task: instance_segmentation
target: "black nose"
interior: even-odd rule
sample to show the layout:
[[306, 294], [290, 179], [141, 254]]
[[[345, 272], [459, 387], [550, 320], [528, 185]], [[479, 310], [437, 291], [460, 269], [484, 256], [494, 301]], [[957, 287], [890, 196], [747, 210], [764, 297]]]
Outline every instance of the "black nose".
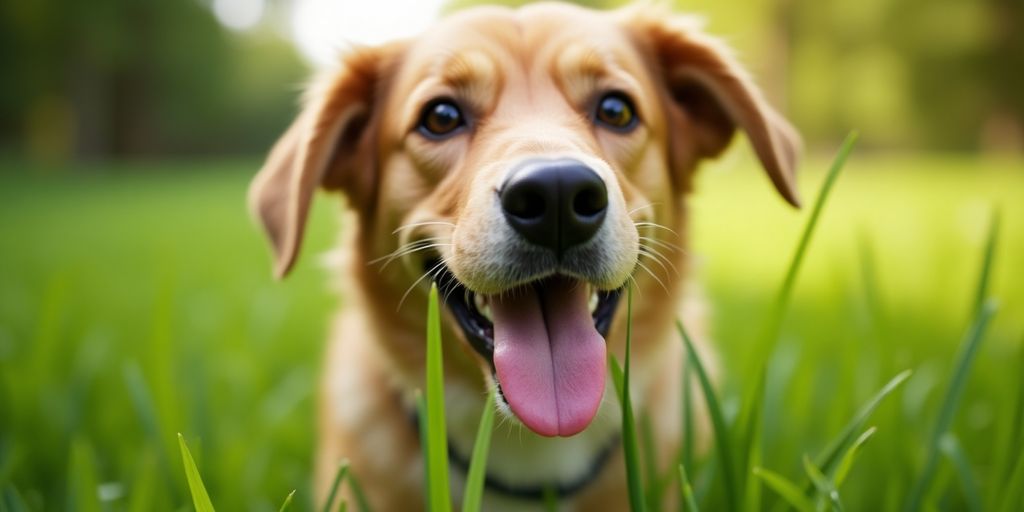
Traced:
[[606, 186], [601, 178], [591, 169], [577, 160], [537, 160], [529, 161], [513, 171], [502, 186], [500, 196], [503, 211], [508, 223], [527, 240], [537, 245], [554, 250], [559, 257], [569, 248], [583, 243], [592, 238], [604, 220], [608, 202]]

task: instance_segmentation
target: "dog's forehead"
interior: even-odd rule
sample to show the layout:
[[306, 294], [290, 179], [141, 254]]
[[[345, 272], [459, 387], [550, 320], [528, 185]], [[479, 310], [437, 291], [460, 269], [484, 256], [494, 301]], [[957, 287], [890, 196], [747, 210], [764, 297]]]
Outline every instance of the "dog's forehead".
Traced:
[[412, 42], [403, 67], [403, 74], [409, 83], [416, 83], [427, 77], [440, 77], [448, 82], [495, 81], [504, 69], [516, 68], [524, 76], [540, 72], [563, 74], [600, 74], [606, 66], [620, 66], [633, 49], [623, 29], [616, 21], [612, 13], [590, 10], [566, 4], [535, 4], [522, 8], [484, 7], [457, 13], [443, 20]]

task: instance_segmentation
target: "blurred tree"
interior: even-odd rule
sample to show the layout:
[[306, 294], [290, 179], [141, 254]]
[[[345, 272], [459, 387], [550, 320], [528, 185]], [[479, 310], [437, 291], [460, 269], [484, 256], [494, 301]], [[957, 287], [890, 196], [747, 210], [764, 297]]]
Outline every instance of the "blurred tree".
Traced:
[[5, 151], [24, 152], [48, 160], [175, 153], [229, 153], [264, 150], [269, 143], [269, 127], [284, 125], [291, 114], [294, 92], [288, 88], [306, 73], [290, 44], [268, 31], [233, 38], [214, 18], [207, 7], [194, 0], [160, 2], [129, 0], [92, 0], [86, 3], [57, 0], [0, 3], [0, 63], [7, 72], [0, 86], [0, 145]]

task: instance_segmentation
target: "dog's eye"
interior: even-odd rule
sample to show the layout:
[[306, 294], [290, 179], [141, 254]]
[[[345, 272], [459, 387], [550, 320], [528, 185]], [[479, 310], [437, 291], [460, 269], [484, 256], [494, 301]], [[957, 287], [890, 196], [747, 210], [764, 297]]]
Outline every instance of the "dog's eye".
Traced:
[[603, 97], [598, 103], [595, 117], [598, 122], [608, 127], [621, 131], [629, 130], [635, 126], [637, 119], [635, 114], [635, 110], [629, 99], [620, 93], [610, 93]]
[[452, 102], [448, 100], [437, 100], [427, 105], [422, 112], [419, 123], [418, 128], [421, 133], [434, 138], [447, 136], [465, 125], [465, 121], [459, 108]]

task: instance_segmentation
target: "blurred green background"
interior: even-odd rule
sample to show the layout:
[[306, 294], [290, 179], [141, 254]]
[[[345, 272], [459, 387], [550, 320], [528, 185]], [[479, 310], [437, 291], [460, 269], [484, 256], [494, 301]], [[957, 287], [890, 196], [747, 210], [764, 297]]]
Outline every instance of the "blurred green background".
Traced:
[[[0, 316], [0, 510], [176, 510], [190, 507], [174, 434], [185, 433], [216, 505], [223, 510], [275, 510], [292, 488], [302, 509], [309, 509], [316, 389], [328, 316], [337, 303], [316, 260], [337, 238], [337, 200], [325, 197], [316, 202], [304, 259], [283, 284], [271, 280], [267, 248], [244, 208], [244, 189], [270, 145], [294, 115], [297, 93], [313, 67], [364, 24], [368, 43], [388, 34], [379, 25], [424, 26], [435, 11], [457, 9], [478, 2], [371, 2], [316, 0], [178, 0], [173, 2], [38, 0], [0, 3]], [[840, 180], [812, 246], [769, 375], [764, 466], [798, 476], [802, 454], [816, 454], [872, 392], [903, 368], [916, 370], [906, 387], [872, 418], [879, 431], [843, 489], [852, 510], [897, 510], [924, 458], [923, 442], [935, 417], [958, 341], [968, 324], [985, 233], [996, 207], [1002, 214], [992, 289], [1001, 306], [970, 377], [955, 427], [986, 505], [1004, 500], [1003, 487], [1024, 448], [1024, 32], [1024, 4], [1017, 0], [695, 0], [675, 3], [679, 11], [703, 13], [712, 32], [724, 36], [809, 143], [800, 183], [806, 198], [813, 198], [837, 142], [853, 127], [863, 139]], [[712, 329], [722, 359], [727, 410], [736, 412], [751, 343], [762, 329], [807, 213], [789, 210], [774, 196], [743, 141], [722, 159], [704, 168], [693, 203], [695, 272], [713, 306]], [[927, 503], [939, 510], [964, 510], [972, 498], [946, 460]]]

